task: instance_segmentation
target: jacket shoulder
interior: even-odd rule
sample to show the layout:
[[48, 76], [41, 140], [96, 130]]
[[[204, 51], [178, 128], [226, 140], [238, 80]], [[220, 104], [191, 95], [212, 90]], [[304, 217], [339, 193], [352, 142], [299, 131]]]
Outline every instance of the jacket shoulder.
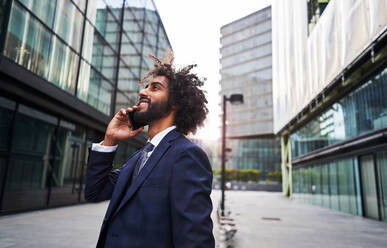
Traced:
[[203, 149], [203, 148], [193, 142], [184, 136], [183, 135], [177, 139], [176, 142], [176, 151], [182, 151], [180, 152], [187, 151], [195, 151], [206, 154], [206, 153]]
[[197, 161], [201, 161], [201, 163], [208, 164], [206, 165], [210, 166], [209, 160], [206, 152], [198, 145], [194, 143], [182, 135], [182, 136], [175, 140], [172, 145], [173, 149], [172, 148], [175, 159], [177, 159], [182, 156], [187, 155], [191, 157], [193, 159]]

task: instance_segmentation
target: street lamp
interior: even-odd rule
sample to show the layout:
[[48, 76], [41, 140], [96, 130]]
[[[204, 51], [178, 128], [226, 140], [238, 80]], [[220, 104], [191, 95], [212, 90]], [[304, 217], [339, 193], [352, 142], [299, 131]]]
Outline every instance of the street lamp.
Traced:
[[224, 212], [225, 192], [225, 172], [226, 152], [226, 106], [227, 106], [226, 102], [228, 101], [232, 104], [242, 104], [243, 102], [243, 95], [241, 94], [232, 94], [228, 99], [224, 94], [223, 99], [223, 111], [222, 132], [222, 164], [221, 185], [222, 194], [221, 201], [221, 215], [224, 216]]

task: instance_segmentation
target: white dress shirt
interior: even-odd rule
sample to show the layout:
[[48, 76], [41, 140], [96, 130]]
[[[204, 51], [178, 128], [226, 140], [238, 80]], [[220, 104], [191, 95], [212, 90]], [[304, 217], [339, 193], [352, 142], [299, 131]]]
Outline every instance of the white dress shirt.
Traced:
[[[147, 157], [145, 161], [148, 159], [159, 144], [164, 137], [171, 131], [176, 128], [176, 126], [173, 126], [169, 127], [160, 132], [156, 135], [150, 140], [148, 138], [148, 142], [152, 143], [154, 145], [154, 149], [152, 151], [148, 152]], [[92, 146], [91, 150], [99, 152], [113, 152], [117, 150], [118, 145], [112, 146], [106, 146], [102, 145], [103, 141], [99, 142], [101, 143], [93, 143]]]

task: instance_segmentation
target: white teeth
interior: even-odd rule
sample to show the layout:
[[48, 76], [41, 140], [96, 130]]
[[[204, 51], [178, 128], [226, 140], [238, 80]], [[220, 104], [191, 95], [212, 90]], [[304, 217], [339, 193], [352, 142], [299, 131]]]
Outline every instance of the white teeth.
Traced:
[[142, 102], [141, 101], [140, 106], [146, 105], [144, 104], [146, 104], [148, 103]]

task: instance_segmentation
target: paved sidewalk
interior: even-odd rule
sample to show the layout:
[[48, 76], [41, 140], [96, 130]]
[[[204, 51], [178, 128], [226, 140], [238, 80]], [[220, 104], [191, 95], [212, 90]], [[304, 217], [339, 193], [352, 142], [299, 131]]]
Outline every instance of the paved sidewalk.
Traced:
[[387, 223], [372, 220], [316, 206], [298, 203], [282, 196], [282, 193], [272, 193], [248, 191], [226, 191], [226, 207], [231, 208], [233, 217], [235, 218], [238, 230], [235, 236], [233, 248], [317, 248], [321, 247], [328, 248], [372, 248], [374, 247], [387, 248]]
[[95, 204], [84, 204], [72, 206], [18, 214], [0, 217], [0, 248], [25, 248], [29, 247], [34, 248], [66, 248], [70, 247], [77, 248], [87, 248], [95, 247], [103, 217], [105, 213], [108, 203], [103, 202]]
[[[75, 248], [91, 248], [96, 246], [97, 240], [104, 215], [108, 205], [108, 202], [93, 204], [84, 204], [30, 212], [0, 217], [0, 248], [66, 248], [70, 247]], [[214, 211], [212, 215], [214, 223], [214, 233], [217, 241], [217, 225]], [[214, 201], [217, 201], [219, 192], [214, 194]]]
[[[360, 247], [387, 247], [387, 223], [378, 222], [315, 206], [300, 204], [283, 197], [278, 193], [235, 191], [226, 191], [226, 207], [230, 207], [238, 227], [238, 231], [235, 236], [234, 248], [275, 248], [279, 247], [292, 248], [330, 247], [335, 248], [349, 247], [353, 248]], [[95, 247], [101, 223], [107, 207], [107, 202], [95, 204], [85, 204], [0, 217], [0, 248], [23, 248], [27, 247], [46, 248], [60, 248], [65, 247], [84, 248]], [[219, 202], [220, 196], [220, 191], [214, 190], [212, 197], [215, 209]], [[215, 214], [213, 216], [214, 225], [216, 223]], [[264, 217], [270, 220], [261, 219]]]

